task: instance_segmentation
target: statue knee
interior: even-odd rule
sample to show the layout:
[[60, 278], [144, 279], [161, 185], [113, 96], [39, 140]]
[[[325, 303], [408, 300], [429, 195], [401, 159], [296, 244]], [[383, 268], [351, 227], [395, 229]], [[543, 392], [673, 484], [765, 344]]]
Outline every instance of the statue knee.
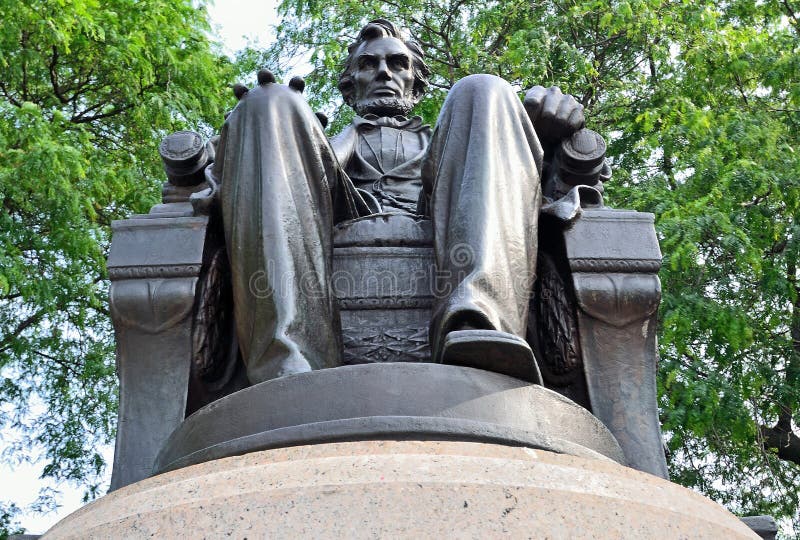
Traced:
[[265, 115], [279, 122], [281, 118], [288, 118], [295, 119], [308, 117], [308, 121], [317, 122], [315, 115], [301, 94], [287, 86], [271, 83], [251, 89], [241, 100], [234, 111], [238, 111], [242, 114], [254, 114]]
[[453, 86], [448, 95], [448, 99], [472, 99], [482, 101], [495, 101], [499, 99], [511, 98], [519, 102], [519, 98], [511, 85], [503, 79], [497, 76], [489, 74], [474, 74], [461, 79]]

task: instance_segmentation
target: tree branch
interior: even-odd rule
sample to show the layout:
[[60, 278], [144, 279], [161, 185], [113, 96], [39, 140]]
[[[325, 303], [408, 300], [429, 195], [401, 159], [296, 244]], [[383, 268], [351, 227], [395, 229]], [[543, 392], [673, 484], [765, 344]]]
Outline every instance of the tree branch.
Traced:
[[771, 186], [767, 191], [767, 192], [762, 195], [756, 196], [750, 201], [740, 203], [740, 206], [746, 208], [758, 205], [761, 202], [771, 195], [771, 190], [772, 192]]
[[780, 459], [800, 465], [800, 438], [792, 430], [793, 411], [797, 408], [798, 404], [790, 389], [795, 388], [800, 380], [800, 298], [797, 294], [797, 267], [795, 261], [790, 261], [786, 268], [786, 278], [795, 293], [792, 305], [790, 330], [792, 341], [792, 349], [787, 362], [782, 389], [777, 395], [776, 402], [780, 412], [776, 423], [774, 427], [760, 426], [759, 429], [763, 439], [763, 445], [766, 450], [775, 449]]
[[792, 25], [799, 36], [800, 34], [800, 20], [797, 16], [793, 7], [788, 0], [782, 0], [782, 3], [785, 8], [787, 14], [792, 21]]
[[55, 357], [38, 350], [35, 350], [34, 353], [39, 356], [53, 362], [59, 366], [65, 371], [71, 375], [75, 381], [80, 381], [83, 387], [87, 383], [81, 376], [81, 375], [75, 368], [67, 362], [60, 358]]
[[736, 82], [736, 87], [740, 94], [745, 105], [745, 106], [749, 107], [750, 103], [748, 98], [744, 90], [743, 85], [741, 78], [738, 74], [734, 74], [734, 78]]
[[788, 244], [788, 238], [784, 238], [779, 241], [773, 244], [766, 252], [764, 256], [765, 259], [772, 257], [779, 254], [783, 253]]
[[52, 47], [52, 56], [48, 67], [50, 80], [55, 95], [62, 104], [67, 104], [69, 101], [63, 94], [58, 82], [57, 72], [58, 50], [54, 44]]
[[105, 113], [100, 113], [90, 116], [82, 116], [86, 111], [71, 119], [71, 122], [76, 124], [89, 123], [98, 120], [115, 116], [120, 114], [132, 108], [133, 105], [116, 106], [111, 110]]
[[0, 90], [9, 102], [13, 105], [17, 107], [21, 107], [21, 103], [12, 96], [9, 92], [4, 82], [0, 80]]
[[[28, 83], [27, 60], [27, 56], [23, 54], [22, 57], [22, 85], [21, 94], [23, 102], [28, 100]], [[23, 31], [20, 41], [20, 46], [23, 51], [27, 49], [27, 45], [29, 37], [29, 33], [27, 31]]]
[[20, 335], [23, 331], [37, 323], [45, 316], [45, 310], [40, 310], [19, 323], [13, 331], [3, 337], [0, 341], [0, 353], [6, 351], [14, 338]]
[[791, 429], [787, 431], [782, 428], [779, 421], [774, 427], [760, 426], [759, 431], [763, 440], [763, 447], [767, 450], [777, 450], [777, 457], [785, 461], [789, 461], [800, 466], [800, 438]]

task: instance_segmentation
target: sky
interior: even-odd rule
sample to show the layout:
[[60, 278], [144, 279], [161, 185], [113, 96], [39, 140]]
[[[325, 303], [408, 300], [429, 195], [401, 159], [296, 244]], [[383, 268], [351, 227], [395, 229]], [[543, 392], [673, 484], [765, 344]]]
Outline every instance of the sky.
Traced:
[[[0, 501], [14, 502], [19, 508], [24, 508], [34, 502], [41, 488], [51, 488], [61, 492], [57, 499], [60, 505], [57, 511], [42, 515], [31, 511], [23, 513], [19, 518], [20, 524], [29, 534], [42, 534], [61, 519], [81, 507], [83, 491], [67, 484], [58, 484], [38, 479], [45, 462], [19, 464], [12, 467], [5, 464], [0, 464]], [[217, 40], [223, 44], [225, 52], [230, 55], [249, 43], [255, 46], [266, 47], [274, 38], [272, 27], [276, 22], [276, 12], [277, 0], [218, 0], [209, 4], [208, 9], [210, 18]], [[102, 450], [109, 464], [107, 468], [107, 484], [110, 479], [113, 446]], [[2, 437], [7, 443], [14, 433], [3, 431]]]
[[276, 22], [276, 12], [277, 0], [219, 0], [210, 2], [208, 8], [210, 19], [219, 39], [225, 46], [226, 52], [230, 54], [244, 47], [250, 40], [253, 45], [267, 46], [274, 38], [272, 27]]

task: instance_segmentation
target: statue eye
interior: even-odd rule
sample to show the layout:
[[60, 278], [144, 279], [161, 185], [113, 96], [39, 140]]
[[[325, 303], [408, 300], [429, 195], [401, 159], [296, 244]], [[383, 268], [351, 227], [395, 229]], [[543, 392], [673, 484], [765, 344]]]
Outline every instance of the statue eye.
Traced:
[[378, 63], [376, 58], [371, 56], [363, 56], [359, 58], [358, 65], [359, 69], [373, 69], [377, 68]]
[[396, 70], [403, 70], [409, 68], [409, 59], [404, 55], [396, 55], [391, 57], [390, 57], [388, 62], [391, 69]]

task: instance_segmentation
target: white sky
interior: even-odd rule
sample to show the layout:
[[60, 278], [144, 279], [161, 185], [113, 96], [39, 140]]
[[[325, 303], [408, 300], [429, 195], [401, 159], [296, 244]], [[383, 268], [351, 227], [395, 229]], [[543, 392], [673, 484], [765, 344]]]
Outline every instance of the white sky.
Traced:
[[[38, 479], [45, 462], [19, 464], [13, 467], [0, 463], [0, 501], [13, 502], [22, 509], [36, 500], [40, 489], [47, 487], [60, 491], [61, 495], [58, 499], [60, 506], [57, 512], [44, 515], [28, 512], [20, 515], [20, 524], [30, 534], [40, 534], [52, 527], [55, 523], [81, 506], [82, 491], [66, 484], [58, 485]], [[229, 55], [242, 48], [249, 43], [255, 46], [266, 47], [274, 38], [272, 27], [276, 22], [275, 10], [278, 3], [277, 0], [218, 0], [209, 4], [208, 9], [211, 21], [217, 35]], [[114, 447], [107, 447], [101, 452], [108, 458], [107, 481], [110, 481], [111, 463]], [[13, 433], [5, 430], [0, 436], [0, 442], [8, 442]]]
[[229, 54], [244, 47], [249, 41], [254, 45], [267, 46], [274, 38], [274, 32], [272, 27], [276, 22], [276, 14], [277, 0], [211, 0], [208, 9], [211, 21], [216, 30], [221, 41]]

